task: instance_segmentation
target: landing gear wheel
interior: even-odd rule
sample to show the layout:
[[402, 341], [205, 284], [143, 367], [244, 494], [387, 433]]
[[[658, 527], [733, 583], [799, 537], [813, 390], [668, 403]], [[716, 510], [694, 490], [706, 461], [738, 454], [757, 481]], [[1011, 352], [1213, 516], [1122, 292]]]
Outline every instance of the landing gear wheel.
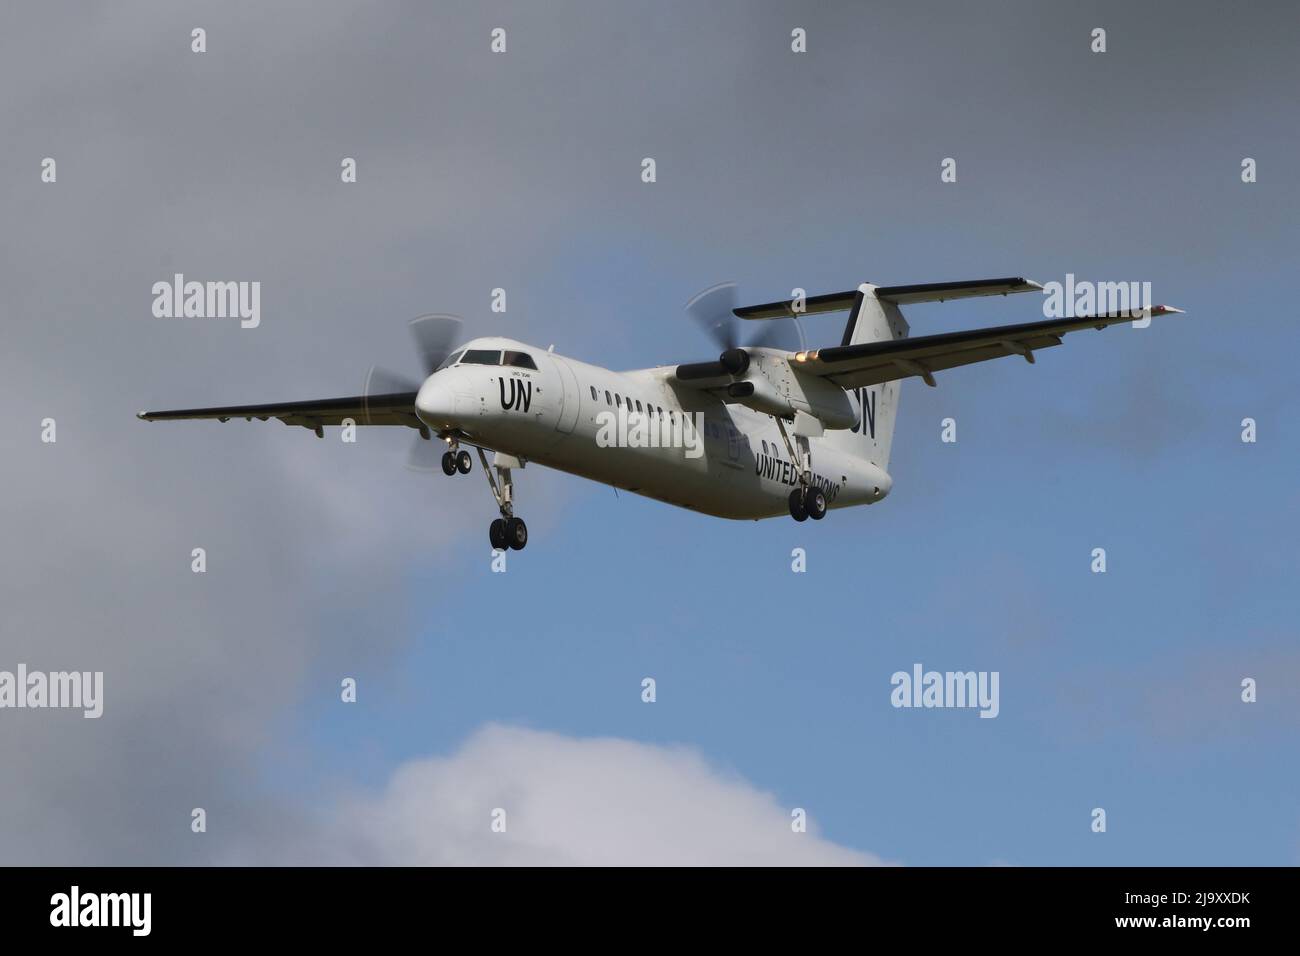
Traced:
[[441, 459], [443, 472], [448, 476], [455, 475], [457, 468], [455, 458], [449, 450], [443, 454]]
[[803, 491], [799, 488], [795, 488], [790, 494], [788, 501], [790, 513], [796, 522], [801, 522], [807, 519], [808, 513], [804, 503]]
[[827, 502], [824, 494], [820, 489], [810, 488], [804, 498], [804, 505], [807, 515], [815, 520], [820, 520], [825, 516], [827, 509]]
[[505, 520], [504, 534], [506, 540], [510, 547], [516, 550], [521, 550], [526, 546], [528, 539], [528, 533], [526, 525], [522, 519], [515, 517], [511, 517]]
[[455, 457], [455, 468], [462, 474], [469, 474], [472, 468], [472, 460], [468, 451], [462, 449]]
[[489, 530], [489, 537], [493, 549], [499, 551], [505, 551], [509, 547], [506, 532], [506, 526], [507, 522], [503, 518], [498, 518], [491, 522]]

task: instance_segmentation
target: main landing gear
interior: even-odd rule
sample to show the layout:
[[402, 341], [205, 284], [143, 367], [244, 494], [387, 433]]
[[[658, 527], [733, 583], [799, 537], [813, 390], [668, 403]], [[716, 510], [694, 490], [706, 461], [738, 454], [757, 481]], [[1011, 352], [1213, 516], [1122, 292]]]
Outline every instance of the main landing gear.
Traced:
[[799, 486], [791, 491], [788, 500], [789, 512], [796, 522], [802, 522], [810, 517], [819, 521], [825, 516], [827, 509], [827, 501], [824, 492], [813, 485], [809, 451], [806, 439], [799, 438], [800, 447], [798, 451], [787, 434], [784, 423], [780, 418], [774, 416], [791, 461], [799, 463]]
[[[493, 549], [503, 551], [508, 549], [521, 550], [527, 545], [528, 531], [524, 520], [513, 515], [513, 486], [510, 468], [498, 464], [490, 468], [483, 450], [479, 447], [478, 453], [483, 469], [499, 508], [501, 517], [492, 521], [489, 528], [489, 538]], [[468, 472], [469, 468], [465, 467], [463, 471]], [[467, 458], [469, 454], [461, 452]], [[495, 469], [496, 477], [492, 474]]]
[[453, 440], [448, 451], [443, 454], [441, 462], [444, 473], [449, 477], [454, 475], [458, 472], [462, 474], [468, 474], [472, 468], [472, 459], [468, 451], [459, 448], [458, 444]]
[[827, 503], [824, 493], [819, 489], [814, 487], [804, 488], [800, 487], [793, 490], [790, 494], [788, 501], [791, 516], [800, 523], [810, 517], [816, 520], [820, 520], [826, 515]]

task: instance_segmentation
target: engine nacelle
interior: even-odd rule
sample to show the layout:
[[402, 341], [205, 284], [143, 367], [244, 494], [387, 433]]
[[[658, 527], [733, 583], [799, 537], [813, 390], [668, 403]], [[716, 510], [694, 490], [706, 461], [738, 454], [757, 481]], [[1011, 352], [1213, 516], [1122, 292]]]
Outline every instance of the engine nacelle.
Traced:
[[733, 383], [727, 389], [729, 396], [748, 407], [760, 412], [790, 419], [794, 414], [795, 410], [786, 397], [780, 394], [765, 377], [760, 375], [755, 378]]
[[765, 359], [749, 364], [744, 381], [732, 382], [727, 388], [728, 396], [735, 401], [760, 412], [791, 420], [799, 411], [818, 419], [826, 429], [844, 429], [853, 427], [857, 423], [858, 415], [851, 400], [843, 389], [816, 376], [799, 373], [782, 358], [777, 360]]
[[816, 418], [828, 429], [846, 429], [858, 424], [859, 415], [848, 395], [844, 389], [820, 377], [800, 372], [796, 369], [790, 368], [791, 383], [790, 390], [790, 403], [798, 410], [806, 412]]

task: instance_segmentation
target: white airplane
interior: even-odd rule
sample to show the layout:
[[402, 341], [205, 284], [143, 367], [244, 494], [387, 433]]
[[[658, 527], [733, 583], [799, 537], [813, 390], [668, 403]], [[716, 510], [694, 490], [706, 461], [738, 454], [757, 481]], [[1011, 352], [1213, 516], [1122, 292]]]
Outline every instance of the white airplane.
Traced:
[[[1064, 333], [1182, 311], [1167, 306], [910, 338], [900, 305], [1043, 290], [1023, 277], [886, 287], [863, 283], [852, 291], [725, 310], [725, 321], [709, 311], [734, 288], [720, 285], [693, 301], [687, 309], [719, 335], [723, 350], [716, 361], [615, 372], [507, 338], [482, 336], [453, 349], [461, 325], [453, 316], [434, 316], [411, 322], [427, 371], [423, 382], [395, 386], [372, 370], [362, 396], [273, 404], [140, 412], [143, 420], [273, 418], [323, 434], [324, 425], [397, 425], [419, 430], [413, 461], [425, 455], [434, 434], [447, 444], [441, 465], [446, 475], [470, 473], [475, 448], [501, 515], [489, 525], [493, 549], [524, 548], [528, 527], [515, 513], [513, 472], [531, 461], [711, 516], [754, 520], [787, 514], [799, 521], [823, 518], [827, 510], [879, 502], [893, 486], [887, 469], [902, 379], [917, 377], [933, 387], [935, 372], [1010, 355], [1034, 362], [1035, 351], [1061, 344]], [[737, 346], [733, 316], [748, 320], [783, 319], [846, 309], [850, 314], [840, 345], [794, 352], [761, 344]], [[483, 450], [496, 453], [491, 468]]]

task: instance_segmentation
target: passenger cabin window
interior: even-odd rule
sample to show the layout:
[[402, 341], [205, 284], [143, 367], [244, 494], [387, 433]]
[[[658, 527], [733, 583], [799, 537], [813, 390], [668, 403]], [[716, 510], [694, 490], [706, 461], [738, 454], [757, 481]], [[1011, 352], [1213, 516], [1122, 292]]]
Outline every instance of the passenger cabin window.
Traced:
[[508, 367], [515, 367], [536, 370], [538, 369], [532, 357], [528, 354], [523, 352], [506, 350], [504, 353], [504, 360], [503, 364]]
[[460, 360], [460, 364], [501, 365], [501, 352], [496, 350], [479, 350], [469, 349], [464, 352]]
[[598, 400], [597, 392], [594, 386], [590, 386], [590, 391], [593, 402]]
[[604, 392], [607, 405], [613, 405], [610, 392], [607, 390]]
[[637, 412], [639, 413], [643, 411], [641, 402], [638, 400], [636, 400], [635, 404]]

